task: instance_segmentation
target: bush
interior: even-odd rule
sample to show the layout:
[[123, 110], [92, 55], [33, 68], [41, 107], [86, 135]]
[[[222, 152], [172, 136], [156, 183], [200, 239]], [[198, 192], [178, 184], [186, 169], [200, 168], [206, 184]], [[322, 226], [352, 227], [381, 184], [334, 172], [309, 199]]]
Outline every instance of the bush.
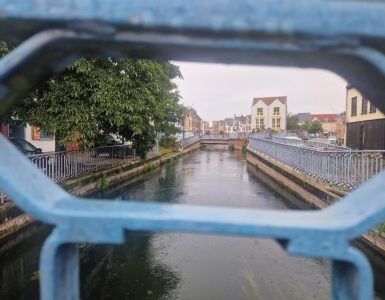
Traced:
[[160, 139], [159, 144], [159, 146], [163, 148], [173, 148], [177, 146], [177, 142], [175, 137], [173, 136], [164, 136]]

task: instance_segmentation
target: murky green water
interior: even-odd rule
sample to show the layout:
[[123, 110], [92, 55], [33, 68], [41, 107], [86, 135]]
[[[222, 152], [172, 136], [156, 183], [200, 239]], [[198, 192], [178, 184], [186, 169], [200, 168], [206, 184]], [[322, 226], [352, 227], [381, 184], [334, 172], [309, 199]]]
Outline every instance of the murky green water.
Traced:
[[[82, 299], [275, 299], [329, 299], [329, 266], [326, 262], [305, 258], [288, 256], [275, 241], [261, 239], [169, 233], [133, 233], [127, 233], [126, 243], [121, 246], [83, 246], [81, 253], [81, 271]], [[119, 201], [141, 200], [146, 201], [162, 201], [203, 205], [227, 206], [285, 210], [293, 208], [291, 204], [266, 186], [248, 167], [240, 152], [223, 150], [202, 150], [171, 163], [97, 196], [109, 198]], [[0, 257], [0, 299], [38, 299], [38, 276], [37, 269], [39, 248], [49, 229], [44, 228], [24, 243]]]

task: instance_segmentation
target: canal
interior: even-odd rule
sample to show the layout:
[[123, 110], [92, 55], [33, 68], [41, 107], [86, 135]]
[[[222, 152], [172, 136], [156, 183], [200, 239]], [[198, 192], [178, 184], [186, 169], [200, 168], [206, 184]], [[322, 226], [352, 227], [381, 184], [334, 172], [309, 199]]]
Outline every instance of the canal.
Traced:
[[[288, 256], [275, 241], [264, 239], [171, 233], [159, 233], [127, 232], [125, 244], [120, 246], [103, 245], [99, 246], [81, 245], [81, 287], [82, 299], [281, 299], [329, 299], [329, 264], [325, 261], [299, 257]], [[295, 209], [293, 202], [283, 198], [263, 182], [247, 164], [241, 152], [216, 149], [204, 149], [130, 180], [119, 186], [111, 188], [94, 196], [108, 198], [112, 201], [124, 201], [137, 200], [224, 206], [282, 210]], [[41, 227], [32, 237], [0, 257], [0, 299], [38, 299], [38, 256], [41, 245], [51, 228]]]

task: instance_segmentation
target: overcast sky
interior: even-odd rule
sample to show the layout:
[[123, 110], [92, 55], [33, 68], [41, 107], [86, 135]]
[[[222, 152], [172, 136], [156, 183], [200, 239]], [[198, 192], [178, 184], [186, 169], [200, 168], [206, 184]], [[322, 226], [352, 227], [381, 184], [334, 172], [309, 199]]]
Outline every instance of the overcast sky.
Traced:
[[186, 105], [194, 107], [203, 120], [209, 121], [222, 119], [226, 117], [232, 117], [234, 113], [238, 115], [250, 113], [252, 100], [254, 97], [273, 96], [287, 96], [288, 102], [288, 112], [297, 113], [301, 112], [320, 113], [342, 113], [345, 109], [346, 80], [328, 71], [309, 69], [266, 67], [214, 64], [207, 64], [179, 62], [172, 62], [179, 65], [184, 79], [176, 81], [183, 98], [182, 102]]

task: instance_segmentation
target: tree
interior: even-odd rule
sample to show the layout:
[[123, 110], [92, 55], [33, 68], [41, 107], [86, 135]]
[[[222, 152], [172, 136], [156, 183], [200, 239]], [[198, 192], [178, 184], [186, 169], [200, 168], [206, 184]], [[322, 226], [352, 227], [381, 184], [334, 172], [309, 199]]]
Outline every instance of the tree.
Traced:
[[298, 120], [298, 115], [290, 113], [289, 112], [287, 119], [287, 129], [290, 130], [295, 130], [299, 129]]
[[[81, 148], [86, 149], [93, 147], [100, 133], [115, 133], [121, 135], [124, 139], [132, 141], [137, 153], [143, 158], [155, 143], [156, 132], [160, 131], [168, 135], [177, 131], [176, 125], [182, 119], [183, 107], [179, 103], [180, 96], [176, 84], [171, 80], [182, 76], [178, 67], [168, 62], [138, 59], [122, 59], [98, 58], [81, 59], [68, 67], [62, 74], [56, 75], [38, 88], [8, 116], [8, 121], [16, 117], [24, 122], [42, 128], [47, 132], [56, 135], [56, 139], [60, 144], [65, 145], [74, 140], [75, 136], [80, 136]], [[0, 44], [0, 54], [7, 52], [6, 44]]]
[[304, 123], [304, 124], [301, 125], [300, 128], [306, 131], [308, 131], [310, 129], [312, 122], [310, 120], [306, 120]]
[[4, 56], [8, 53], [9, 53], [10, 49], [10, 48], [6, 42], [2, 41], [0, 41], [0, 58]]
[[313, 120], [315, 121], [312, 121], [309, 130], [308, 128], [308, 132], [313, 134], [318, 133], [322, 133], [323, 131], [322, 124], [317, 120]]

